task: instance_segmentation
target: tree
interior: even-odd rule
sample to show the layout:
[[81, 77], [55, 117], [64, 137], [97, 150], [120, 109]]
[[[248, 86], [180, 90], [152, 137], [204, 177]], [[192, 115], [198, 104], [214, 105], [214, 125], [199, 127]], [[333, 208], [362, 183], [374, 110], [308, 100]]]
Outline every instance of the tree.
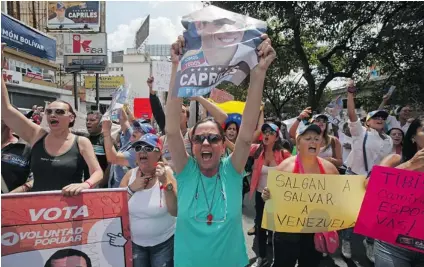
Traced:
[[[422, 65], [424, 46], [423, 42], [424, 30], [423, 18], [424, 6], [423, 2], [320, 2], [250, 2], [214, 1], [210, 4], [238, 13], [247, 14], [252, 17], [268, 21], [270, 35], [275, 48], [285, 50], [284, 55], [288, 56], [273, 65], [284, 68], [288, 66], [281, 66], [289, 60], [292, 70], [301, 72], [307, 84], [308, 96], [308, 104], [314, 109], [318, 108], [320, 101], [329, 82], [338, 77], [359, 77], [367, 67], [377, 63], [383, 65], [394, 77], [404, 74], [406, 69], [418, 71]], [[422, 83], [422, 74], [414, 74], [408, 73], [405, 75], [417, 77], [409, 80]], [[416, 86], [422, 90], [422, 85]]]

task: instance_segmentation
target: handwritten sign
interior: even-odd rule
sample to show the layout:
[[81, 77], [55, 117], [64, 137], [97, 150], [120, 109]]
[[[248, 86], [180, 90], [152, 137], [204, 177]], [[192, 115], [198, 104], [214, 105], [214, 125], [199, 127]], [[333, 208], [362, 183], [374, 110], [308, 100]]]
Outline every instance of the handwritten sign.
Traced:
[[171, 80], [172, 63], [167, 61], [153, 61], [152, 64], [152, 74], [154, 78], [153, 86], [153, 90], [156, 91], [162, 91], [167, 92], [169, 88], [170, 78]]
[[217, 103], [223, 103], [228, 101], [232, 101], [234, 100], [234, 96], [227, 92], [216, 88], [213, 88], [210, 95], [210, 99], [211, 99]]
[[377, 166], [372, 169], [369, 185], [368, 183], [365, 197], [360, 211], [355, 231], [357, 233], [416, 251], [424, 252], [424, 173]]
[[262, 228], [279, 232], [302, 233], [309, 233], [326, 232], [354, 227], [357, 216], [365, 193], [364, 184], [365, 176], [345, 175], [298, 174], [280, 172], [273, 170], [268, 173], [267, 187], [270, 189], [271, 199], [265, 203], [265, 207], [262, 224]]
[[[24, 266], [57, 266], [50, 262], [72, 256], [81, 257], [79, 266], [108, 267], [123, 267], [132, 265], [132, 254], [131, 235], [129, 227], [128, 206], [126, 191], [121, 189], [107, 190], [88, 190], [75, 197], [63, 197], [60, 191], [54, 191], [19, 194], [5, 194], [1, 196], [2, 205], [1, 209], [2, 217], [1, 225], [2, 229], [1, 244], [1, 266], [9, 267]], [[71, 266], [68, 261], [67, 266]]]
[[151, 119], [152, 117], [152, 111], [149, 98], [134, 98], [134, 102], [133, 100], [134, 106], [134, 116], [137, 118], [147, 119]]

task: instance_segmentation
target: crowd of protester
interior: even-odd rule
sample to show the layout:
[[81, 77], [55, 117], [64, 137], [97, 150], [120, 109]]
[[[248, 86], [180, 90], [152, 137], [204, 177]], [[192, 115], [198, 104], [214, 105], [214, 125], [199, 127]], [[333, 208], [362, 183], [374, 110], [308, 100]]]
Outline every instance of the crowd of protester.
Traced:
[[[249, 230], [249, 235], [257, 235], [259, 254], [252, 266], [259, 267], [267, 264], [266, 255], [270, 244], [274, 252], [271, 266], [310, 267], [318, 266], [324, 255], [315, 249], [313, 234], [271, 232], [261, 228], [265, 202], [272, 198], [267, 187], [268, 171], [275, 170], [292, 173], [369, 175], [373, 167], [377, 165], [424, 172], [424, 116], [413, 118], [411, 106], [398, 107], [393, 117], [383, 109], [389, 97], [384, 95], [380, 109], [369, 112], [363, 122], [355, 112], [355, 87], [352, 80], [347, 87], [347, 120], [336, 133], [330, 133], [331, 123], [327, 114], [314, 114], [310, 108], [303, 109], [290, 129], [281, 121], [265, 117], [260, 108], [266, 71], [275, 58], [276, 54], [267, 35], [262, 35], [263, 41], [259, 49], [259, 63], [251, 72], [246, 104], [241, 120], [230, 117], [218, 107], [203, 97], [191, 99], [199, 102], [211, 116], [200, 120], [192, 128], [188, 127], [190, 112], [181, 99], [169, 94], [165, 111], [152, 88], [153, 77], [148, 79], [151, 107], [159, 130], [153, 127], [149, 121], [138, 119], [125, 107], [120, 110], [118, 136], [114, 137], [111, 130], [114, 123], [99, 112], [88, 112], [86, 123], [89, 136], [76, 135], [70, 130], [75, 122], [76, 115], [71, 105], [59, 100], [49, 103], [45, 109], [36, 106], [25, 116], [10, 104], [7, 87], [2, 79], [1, 91], [2, 147], [2, 193], [15, 193], [60, 190], [69, 197], [94, 188], [127, 188], [129, 213], [133, 251], [134, 267], [163, 266], [191, 267], [244, 266], [249, 264], [242, 224], [242, 203], [246, 192], [255, 199], [255, 227]], [[424, 263], [424, 254], [365, 237], [364, 242], [367, 257], [378, 267], [419, 266]], [[175, 75], [184, 44], [179, 38], [171, 47], [172, 72], [170, 84], [174, 84]], [[342, 254], [347, 258], [352, 258], [351, 243], [353, 229], [340, 230]], [[43, 112], [45, 112], [49, 130], [39, 127]]]

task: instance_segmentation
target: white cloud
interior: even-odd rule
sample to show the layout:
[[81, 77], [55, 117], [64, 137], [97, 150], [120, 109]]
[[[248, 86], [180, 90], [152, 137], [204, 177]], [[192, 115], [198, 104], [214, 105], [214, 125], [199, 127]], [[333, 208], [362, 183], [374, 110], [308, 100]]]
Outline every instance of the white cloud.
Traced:
[[[202, 8], [202, 2], [176, 2], [154, 1], [149, 1], [149, 13], [152, 14], [150, 18], [150, 27], [149, 31], [148, 44], [170, 44], [176, 40], [176, 39], [184, 30], [181, 24], [181, 20], [182, 16]], [[114, 32], [108, 33], [108, 49], [112, 51], [125, 50], [134, 46], [134, 42], [135, 34], [140, 27], [145, 18], [145, 16], [132, 20], [127, 24], [120, 24]], [[153, 16], [157, 11], [162, 16]]]

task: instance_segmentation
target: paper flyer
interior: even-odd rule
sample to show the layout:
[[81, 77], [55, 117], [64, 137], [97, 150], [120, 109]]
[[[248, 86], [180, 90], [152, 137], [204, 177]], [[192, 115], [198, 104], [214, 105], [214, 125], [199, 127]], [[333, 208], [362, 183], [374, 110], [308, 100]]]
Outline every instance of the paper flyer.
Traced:
[[198, 96], [207, 94], [220, 83], [224, 81], [229, 81], [237, 85], [241, 83], [255, 66], [258, 64], [257, 47], [262, 41], [260, 36], [266, 32], [267, 26], [266, 22], [262, 21], [243, 15], [231, 12], [212, 5], [187, 15], [182, 18], [182, 23], [186, 31], [184, 32], [185, 46], [183, 53], [177, 72], [175, 84], [172, 92], [174, 96], [183, 97], [187, 97]]

